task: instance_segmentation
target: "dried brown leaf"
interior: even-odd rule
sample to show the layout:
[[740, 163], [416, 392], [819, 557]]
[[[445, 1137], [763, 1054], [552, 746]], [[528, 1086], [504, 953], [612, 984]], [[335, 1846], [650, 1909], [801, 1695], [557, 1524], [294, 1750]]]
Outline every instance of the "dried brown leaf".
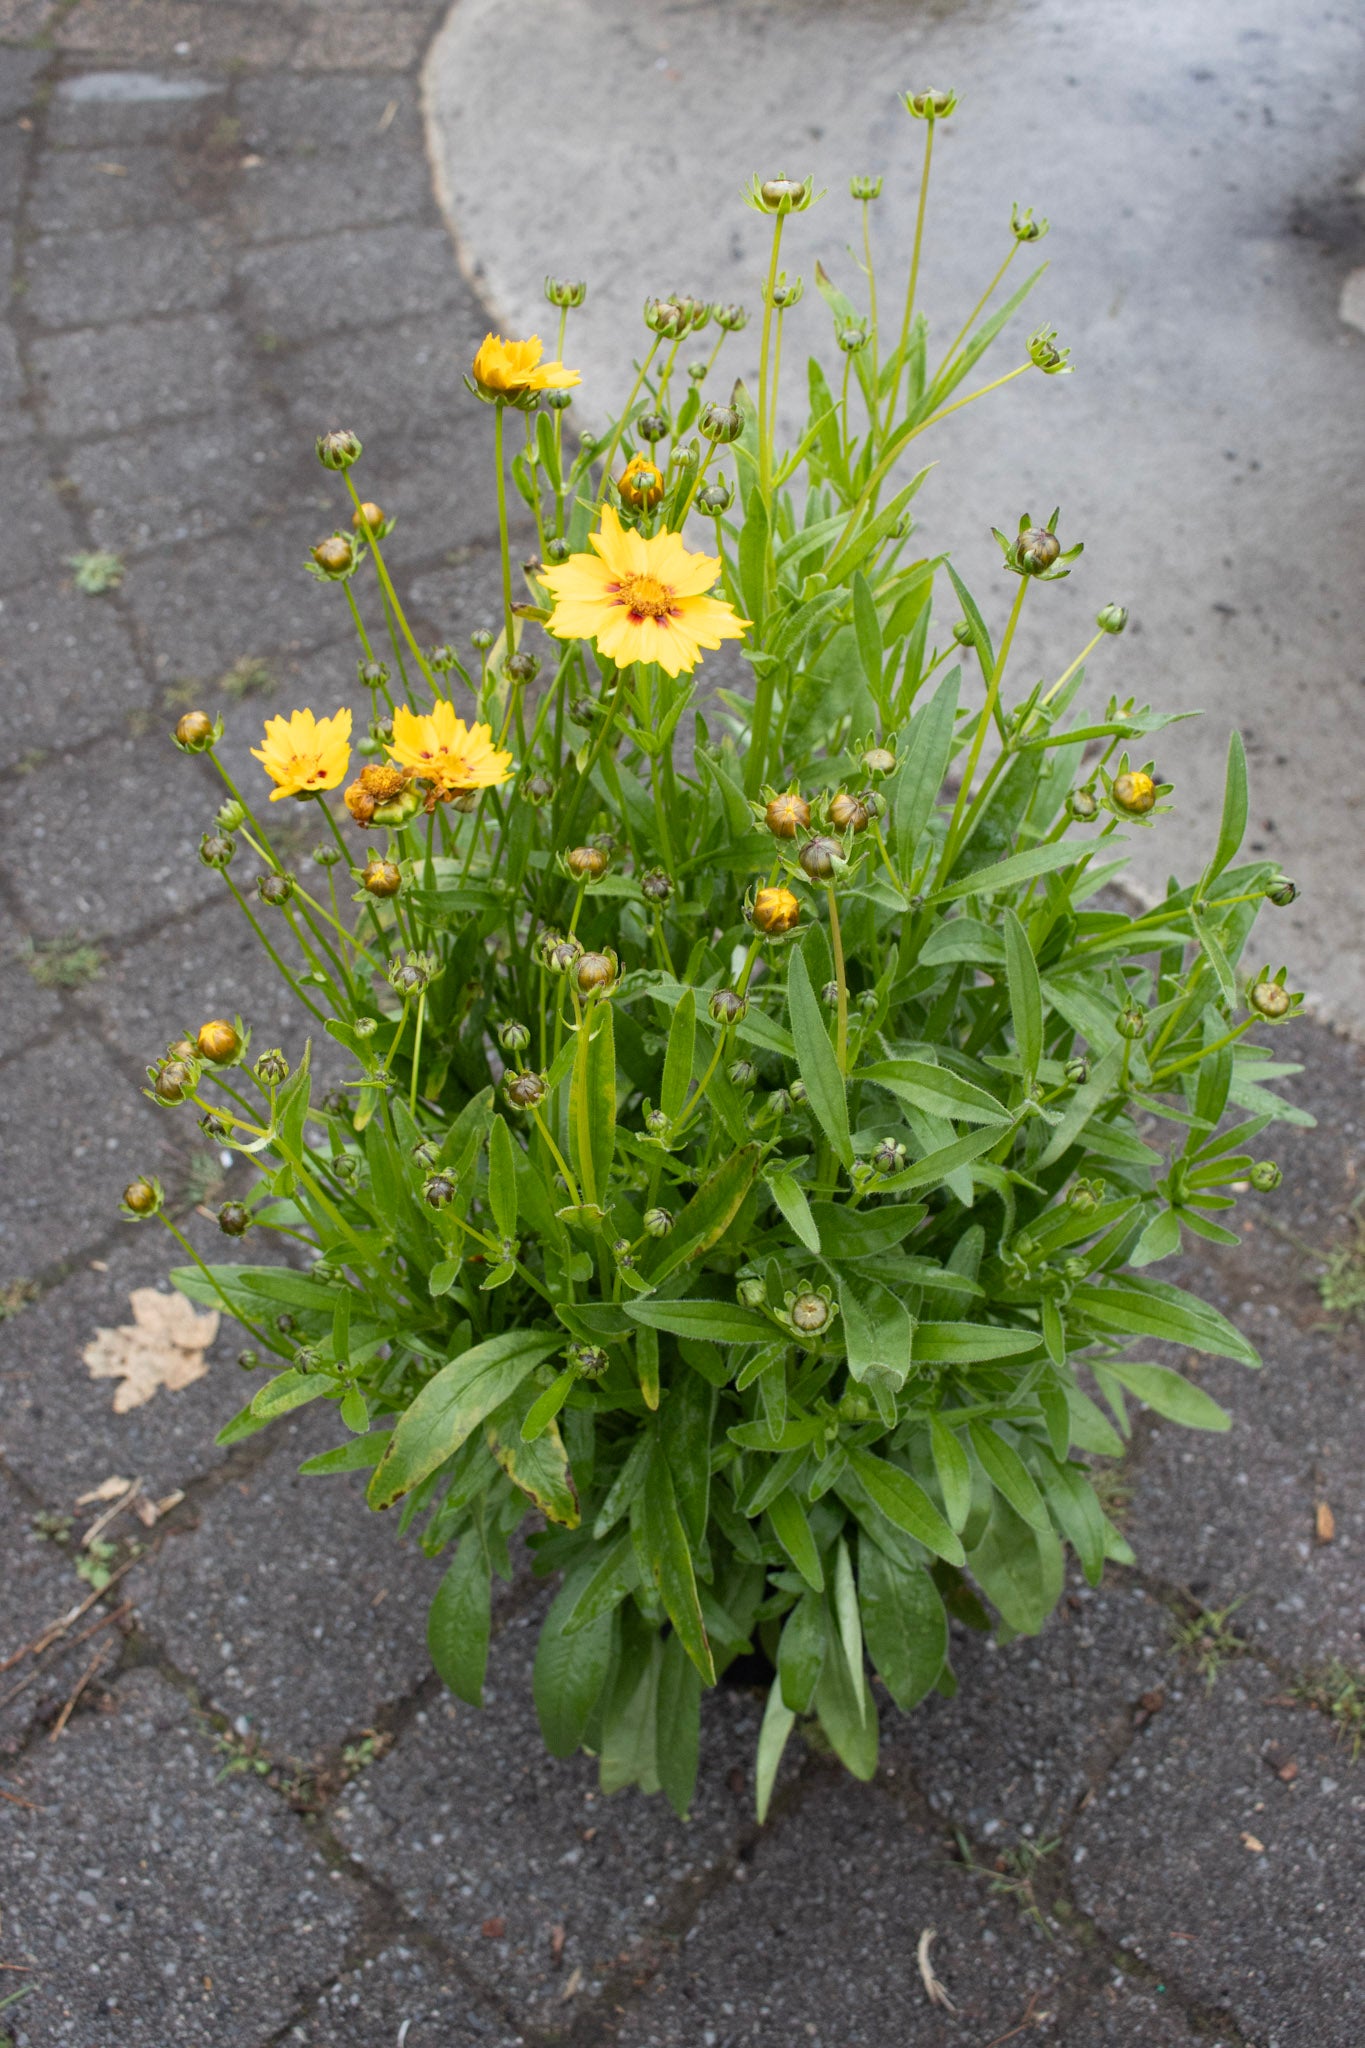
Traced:
[[113, 1400], [113, 1412], [121, 1414], [148, 1402], [161, 1387], [177, 1392], [204, 1375], [208, 1368], [205, 1354], [217, 1336], [220, 1319], [217, 1312], [199, 1313], [182, 1295], [162, 1294], [154, 1288], [140, 1288], [129, 1293], [133, 1322], [114, 1329], [98, 1328], [94, 1339], [83, 1352], [83, 1360], [93, 1378], [112, 1378], [118, 1381]]
[[1335, 1536], [1335, 1521], [1332, 1509], [1325, 1500], [1321, 1500], [1316, 1504], [1315, 1517], [1315, 1531], [1316, 1541], [1321, 1545], [1331, 1544]]

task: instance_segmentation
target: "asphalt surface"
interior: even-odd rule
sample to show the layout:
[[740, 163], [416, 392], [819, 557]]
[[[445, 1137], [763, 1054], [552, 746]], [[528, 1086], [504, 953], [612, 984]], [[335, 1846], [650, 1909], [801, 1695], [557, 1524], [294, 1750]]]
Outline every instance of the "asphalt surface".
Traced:
[[[1361, 1054], [1308, 1022], [1280, 1034], [1318, 1127], [1283, 1140], [1284, 1188], [1253, 1208], [1246, 1244], [1191, 1274], [1262, 1346], [1263, 1373], [1206, 1364], [1201, 1379], [1236, 1415], [1230, 1435], [1196, 1439], [1141, 1419], [1113, 1495], [1142, 1559], [1094, 1592], [1076, 1585], [1040, 1640], [954, 1646], [962, 1691], [907, 1718], [883, 1705], [883, 1766], [869, 1787], [794, 1751], [763, 1833], [750, 1820], [758, 1696], [729, 1687], [708, 1702], [697, 1804], [686, 1827], [657, 1802], [597, 1797], [591, 1765], [543, 1755], [526, 1676], [543, 1590], [522, 1576], [502, 1596], [485, 1713], [452, 1704], [426, 1667], [424, 1612], [434, 1573], [343, 1483], [299, 1479], [318, 1426], [298, 1417], [224, 1454], [212, 1435], [243, 1399], [236, 1332], [223, 1330], [204, 1378], [119, 1417], [80, 1354], [167, 1266], [161, 1237], [114, 1221], [119, 1189], [135, 1170], [157, 1171], [206, 1255], [217, 1161], [138, 1093], [142, 1067], [187, 1022], [240, 1007], [263, 1042], [298, 1050], [304, 1033], [194, 850], [216, 800], [207, 769], [174, 754], [164, 735], [190, 693], [224, 714], [237, 759], [269, 710], [346, 700], [354, 661], [341, 607], [298, 566], [336, 504], [310, 450], [319, 426], [354, 422], [422, 630], [464, 633], [496, 610], [497, 567], [484, 489], [488, 416], [464, 397], [459, 375], [491, 318], [456, 264], [425, 165], [418, 79], [437, 10], [184, 0], [0, 0], [0, 195], [13, 268], [0, 342], [8, 542], [1, 553], [0, 1135], [5, 1189], [0, 1239], [0, 2034], [19, 2048], [397, 2048], [621, 2043], [623, 2048], [982, 2048], [1010, 2037], [1082, 2048], [1355, 2048], [1362, 2036], [1365, 1779], [1323, 1673], [1363, 1667], [1360, 1559], [1365, 1540], [1361, 1325], [1327, 1314], [1316, 1282], [1324, 1254], [1350, 1246], [1362, 1155]], [[118, 1474], [166, 1507], [153, 1527], [122, 1514], [81, 1573], [95, 1490]], [[74, 588], [72, 554], [116, 551], [123, 581], [97, 597]], [[955, 2014], [928, 2002], [915, 1955], [926, 1929]], [[90, 949], [59, 988], [34, 979], [53, 942]], [[507, 65], [525, 91], [532, 57], [509, 0]]]

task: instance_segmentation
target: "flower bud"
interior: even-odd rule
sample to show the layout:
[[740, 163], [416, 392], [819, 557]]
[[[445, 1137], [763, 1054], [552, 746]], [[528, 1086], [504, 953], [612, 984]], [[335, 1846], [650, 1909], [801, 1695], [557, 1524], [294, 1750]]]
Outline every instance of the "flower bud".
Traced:
[[454, 648], [447, 643], [442, 642], [428, 649], [427, 663], [434, 673], [443, 674], [448, 673], [459, 666], [458, 656]]
[[651, 1135], [660, 1136], [669, 1132], [671, 1128], [671, 1119], [662, 1109], [648, 1108], [644, 1117], [645, 1127]]
[[811, 823], [810, 804], [796, 791], [788, 791], [775, 797], [768, 803], [764, 815], [764, 823], [775, 838], [795, 839], [798, 829], [806, 829]]
[[377, 535], [382, 538], [386, 524], [385, 516], [381, 507], [371, 501], [363, 501], [352, 514], [351, 524], [354, 531], [367, 537]]
[[457, 1182], [449, 1173], [437, 1171], [429, 1174], [423, 1179], [421, 1192], [423, 1200], [430, 1209], [437, 1210], [449, 1205], [455, 1198], [458, 1192]]
[[884, 776], [894, 771], [896, 764], [896, 755], [890, 749], [880, 746], [872, 746], [865, 750], [862, 757], [862, 765], [869, 774]]
[[657, 1206], [647, 1210], [643, 1218], [643, 1226], [646, 1234], [653, 1239], [661, 1239], [667, 1236], [673, 1227], [673, 1215], [665, 1208]]
[[544, 1078], [535, 1072], [524, 1071], [508, 1075], [504, 1081], [504, 1094], [510, 1105], [518, 1110], [532, 1110], [538, 1106], [546, 1094], [546, 1084]]
[[570, 1363], [581, 1378], [595, 1379], [600, 1377], [608, 1370], [609, 1360], [606, 1349], [586, 1343], [577, 1343], [569, 1347], [567, 1354]]
[[262, 1361], [259, 1353], [252, 1348], [245, 1348], [237, 1354], [236, 1363], [241, 1370], [251, 1372], [260, 1368]]
[[748, 1007], [747, 1000], [733, 989], [724, 988], [715, 991], [710, 997], [709, 1012], [712, 1021], [724, 1026], [735, 1025], [745, 1017]]
[[501, 1025], [498, 1031], [498, 1041], [503, 1050], [517, 1055], [526, 1050], [531, 1040], [530, 1029], [523, 1023], [516, 1020], [508, 1020]]
[[800, 915], [800, 902], [791, 891], [781, 886], [760, 888], [754, 900], [751, 914], [753, 923], [758, 930], [768, 936], [780, 937], [790, 932], [798, 923]]
[[829, 815], [832, 824], [840, 831], [850, 831], [856, 834], [866, 830], [870, 822], [871, 814], [863, 797], [847, 792], [839, 792], [830, 800]]
[[1042, 574], [1055, 563], [1061, 552], [1060, 540], [1048, 528], [1028, 527], [1018, 537], [1015, 548], [1019, 564], [1027, 574], [1035, 575]]
[[1103, 607], [1096, 617], [1096, 624], [1099, 629], [1107, 634], [1116, 635], [1123, 632], [1127, 624], [1128, 614], [1126, 608], [1118, 604], [1110, 603]]
[[1276, 1162], [1269, 1160], [1254, 1163], [1249, 1176], [1252, 1187], [1259, 1192], [1272, 1192], [1280, 1186], [1283, 1178], [1282, 1170]]
[[249, 1210], [243, 1203], [230, 1201], [222, 1205], [217, 1213], [217, 1219], [220, 1230], [230, 1237], [243, 1237], [251, 1226], [253, 1219]]
[[1069, 816], [1076, 822], [1092, 822], [1098, 815], [1099, 803], [1092, 789], [1086, 787], [1077, 787], [1070, 792], [1066, 800], [1066, 809]]
[[584, 948], [576, 938], [559, 939], [548, 951], [545, 964], [552, 972], [561, 973], [572, 972], [583, 955]]
[[796, 181], [783, 174], [751, 185], [749, 192], [750, 203], [755, 204], [758, 210], [771, 214], [785, 215], [794, 211], [803, 211], [810, 205], [812, 197], [812, 180]]
[[697, 503], [700, 510], [712, 516], [719, 516], [729, 509], [733, 499], [733, 492], [730, 485], [722, 479], [705, 486], [698, 494]]
[[289, 1062], [280, 1049], [276, 1048], [262, 1053], [254, 1064], [253, 1071], [256, 1079], [264, 1087], [278, 1087], [288, 1079], [291, 1071]]
[[395, 992], [406, 1000], [424, 992], [432, 977], [432, 965], [425, 956], [409, 955], [406, 959], [390, 961], [386, 970], [386, 979]]
[[1248, 1001], [1251, 1007], [1268, 1020], [1278, 1021], [1287, 1016], [1292, 1006], [1292, 997], [1284, 985], [1277, 980], [1264, 978], [1257, 981], [1249, 990]]
[[296, 1319], [289, 1311], [283, 1311], [275, 1317], [275, 1327], [278, 1332], [287, 1335], [292, 1333], [296, 1327]]
[[386, 664], [380, 661], [361, 658], [358, 664], [358, 674], [360, 682], [366, 687], [372, 690], [382, 689], [389, 682], [390, 672]]
[[792, 1081], [788, 1090], [789, 1100], [793, 1106], [804, 1106], [808, 1099], [808, 1090], [805, 1082], [799, 1078]]
[[549, 303], [559, 309], [564, 310], [581, 307], [586, 298], [587, 286], [585, 281], [559, 280], [546, 275], [544, 286], [545, 297]]
[[842, 848], [836, 839], [818, 835], [808, 841], [798, 856], [801, 867], [811, 880], [827, 880], [836, 875], [846, 864]]
[[717, 325], [727, 332], [738, 332], [748, 325], [748, 311], [741, 305], [732, 303], [713, 307], [713, 314]]
[[637, 453], [629, 461], [616, 483], [622, 503], [632, 511], [652, 510], [663, 498], [665, 481], [662, 471], [645, 455]]
[[1065, 1080], [1071, 1085], [1077, 1087], [1084, 1086], [1089, 1078], [1089, 1062], [1084, 1056], [1076, 1055], [1067, 1060], [1064, 1069]]
[[237, 799], [229, 799], [223, 803], [215, 814], [214, 823], [220, 831], [229, 833], [237, 831], [246, 820], [246, 812], [244, 807]]
[[671, 878], [662, 870], [654, 869], [648, 871], [640, 877], [640, 889], [647, 900], [659, 906], [669, 901], [673, 891], [674, 885]]
[[850, 195], [855, 201], [866, 202], [879, 198], [883, 188], [883, 180], [881, 176], [860, 175], [850, 178]]
[[813, 1292], [802, 1292], [793, 1299], [790, 1309], [790, 1320], [797, 1330], [806, 1335], [818, 1334], [828, 1326], [832, 1318], [830, 1302], [823, 1295]]
[[529, 651], [519, 651], [508, 656], [503, 665], [503, 674], [512, 682], [523, 685], [529, 684], [535, 680], [541, 665], [539, 659]]
[[391, 861], [375, 856], [368, 861], [360, 876], [362, 887], [371, 895], [382, 899], [396, 896], [401, 887], [402, 878], [399, 868]]
[[771, 305], [780, 312], [786, 310], [797, 304], [804, 295], [804, 280], [799, 276], [789, 282], [784, 273], [774, 286], [771, 295]]
[[362, 444], [355, 434], [347, 430], [333, 430], [318, 437], [315, 445], [318, 458], [325, 468], [333, 470], [347, 470], [362, 454]]
[[288, 903], [293, 894], [294, 886], [293, 878], [285, 873], [277, 871], [258, 876], [256, 887], [259, 901], [274, 907], [281, 907]]
[[610, 862], [609, 854], [598, 846], [580, 846], [569, 851], [565, 857], [565, 863], [569, 873], [574, 879], [583, 882], [595, 881], [607, 872]]
[[872, 1163], [879, 1173], [890, 1174], [899, 1171], [905, 1164], [907, 1155], [905, 1145], [900, 1141], [888, 1137], [880, 1140], [870, 1155]]
[[327, 578], [341, 578], [349, 575], [356, 562], [354, 543], [348, 535], [337, 533], [320, 540], [310, 551], [312, 561]]
[[220, 724], [201, 711], [192, 711], [184, 713], [177, 722], [173, 735], [176, 743], [183, 751], [200, 752], [211, 750], [220, 734]]
[[617, 961], [612, 953], [583, 952], [576, 965], [575, 980], [579, 993], [585, 996], [601, 996], [609, 993], [617, 978]]
[[471, 646], [479, 653], [485, 653], [493, 647], [496, 636], [490, 628], [484, 627], [473, 630], [470, 636]]
[[238, 1056], [242, 1049], [242, 1039], [232, 1023], [219, 1019], [207, 1022], [200, 1027], [195, 1042], [199, 1056], [216, 1065], [228, 1064]]
[[853, 320], [842, 323], [836, 330], [836, 342], [843, 353], [851, 355], [860, 352], [868, 343], [871, 337], [869, 327], [865, 321]]
[[1068, 360], [1070, 353], [1069, 349], [1057, 347], [1057, 335], [1055, 330], [1041, 329], [1030, 336], [1026, 345], [1031, 362], [1046, 375], [1069, 374], [1071, 367]]
[[1267, 900], [1276, 907], [1289, 907], [1296, 899], [1299, 893], [1297, 886], [1289, 877], [1279, 876], [1268, 885], [1265, 892]]
[[1080, 1178], [1068, 1189], [1067, 1203], [1078, 1215], [1091, 1215], [1104, 1199], [1105, 1188], [1103, 1180]]
[[[372, 1016], [361, 1016], [355, 1019], [352, 1028], [356, 1036], [367, 1041], [378, 1029], [378, 1020]], [[345, 1106], [345, 1097], [341, 1106]]]
[[322, 1365], [322, 1357], [319, 1347], [309, 1342], [298, 1346], [295, 1351], [291, 1362], [294, 1370], [305, 1375], [310, 1375], [320, 1370]]
[[751, 1275], [739, 1279], [736, 1288], [736, 1295], [740, 1305], [751, 1309], [764, 1307], [767, 1299], [767, 1289], [761, 1277]]
[[152, 1178], [139, 1177], [128, 1184], [123, 1191], [122, 1206], [130, 1216], [141, 1219], [155, 1215], [161, 1208], [164, 1198], [163, 1191], [159, 1182]]
[[768, 1108], [772, 1115], [780, 1121], [789, 1114], [791, 1107], [791, 1097], [787, 1089], [779, 1088], [770, 1092], [768, 1099]]
[[1152, 810], [1156, 802], [1156, 789], [1152, 777], [1143, 770], [1122, 773], [1114, 779], [1111, 792], [1114, 803], [1121, 811], [1135, 816], [1144, 815]]
[[952, 636], [956, 644], [963, 647], [974, 645], [974, 630], [970, 622], [964, 618], [957, 621], [952, 628]]
[[641, 438], [652, 446], [667, 436], [670, 430], [669, 423], [665, 416], [656, 411], [640, 415], [636, 422], [636, 430]]
[[1035, 221], [1032, 207], [1022, 210], [1014, 203], [1011, 210], [1011, 231], [1017, 243], [1031, 243], [1040, 239], [1048, 233], [1049, 222], [1045, 216]]
[[903, 96], [906, 109], [914, 118], [932, 121], [949, 117], [958, 106], [958, 97], [954, 92], [930, 89], [919, 93], [907, 93]]
[[1145, 1034], [1147, 1027], [1147, 1013], [1143, 1007], [1135, 1003], [1127, 1006], [1119, 1012], [1115, 1020], [1116, 1028], [1120, 1036], [1130, 1041], [1140, 1040]]
[[168, 1060], [158, 1069], [153, 1080], [153, 1091], [159, 1101], [167, 1105], [176, 1105], [193, 1093], [198, 1084], [198, 1073], [190, 1062], [179, 1060]]
[[739, 438], [743, 427], [743, 419], [740, 410], [732, 405], [708, 404], [702, 408], [698, 421], [699, 430], [708, 440], [721, 445], [731, 444]]
[[542, 806], [553, 798], [555, 790], [554, 781], [547, 775], [540, 773], [533, 773], [525, 778], [520, 787], [520, 793], [523, 799], [535, 807]]
[[727, 1070], [729, 1081], [737, 1089], [745, 1093], [756, 1085], [757, 1070], [749, 1060], [738, 1059], [731, 1063]]

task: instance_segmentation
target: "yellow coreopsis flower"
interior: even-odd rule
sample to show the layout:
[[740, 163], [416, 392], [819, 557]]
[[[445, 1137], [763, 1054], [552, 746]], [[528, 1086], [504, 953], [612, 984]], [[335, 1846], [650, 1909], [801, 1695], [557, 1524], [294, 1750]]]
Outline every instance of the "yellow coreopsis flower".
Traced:
[[401, 704], [393, 714], [393, 743], [386, 748], [390, 759], [412, 770], [417, 777], [431, 784], [438, 795], [452, 795], [458, 792], [501, 785], [511, 776], [512, 754], [494, 746], [490, 726], [479, 723], [468, 729], [448, 700], [437, 700], [430, 714], [415, 713]]
[[647, 537], [624, 526], [613, 507], [605, 506], [600, 531], [589, 538], [594, 553], [577, 553], [561, 566], [539, 572], [557, 601], [546, 629], [558, 637], [594, 639], [599, 651], [622, 668], [636, 661], [656, 662], [671, 677], [691, 672], [701, 660], [701, 649], [718, 649], [725, 639], [740, 638], [749, 622], [738, 617], [729, 603], [708, 594], [721, 572], [720, 559], [687, 551], [679, 534], [669, 531]]
[[250, 750], [276, 785], [270, 796], [272, 802], [291, 796], [309, 796], [337, 786], [346, 778], [350, 757], [351, 709], [342, 707], [334, 716], [316, 719], [311, 709], [294, 710], [287, 720], [279, 715], [265, 721], [263, 748]]
[[581, 383], [579, 372], [567, 368], [559, 361], [542, 362], [543, 345], [539, 337], [510, 341], [489, 333], [477, 351], [472, 366], [472, 374], [482, 396], [514, 402], [529, 394], [551, 389], [568, 389]]

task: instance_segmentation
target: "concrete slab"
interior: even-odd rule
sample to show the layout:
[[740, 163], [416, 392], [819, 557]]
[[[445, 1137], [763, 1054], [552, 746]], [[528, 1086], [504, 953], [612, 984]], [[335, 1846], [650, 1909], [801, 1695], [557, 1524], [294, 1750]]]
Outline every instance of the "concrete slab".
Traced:
[[[1160, 749], [1177, 782], [1177, 814], [1138, 839], [1137, 874], [1149, 888], [1205, 859], [1214, 829], [1229, 724], [1247, 733], [1255, 786], [1252, 835], [1303, 881], [1305, 898], [1275, 926], [1273, 943], [1335, 1018], [1365, 1015], [1365, 956], [1352, 940], [1365, 910], [1359, 847], [1364, 766], [1358, 561], [1365, 343], [1337, 317], [1340, 280], [1361, 258], [1355, 106], [1362, 59], [1354, 26], [1340, 10], [1316, 3], [1288, 22], [1274, 0], [1171, 1], [1098, 11], [1069, 0], [907, 9], [888, 0], [844, 4], [642, 0], [460, 0], [432, 49], [425, 77], [432, 155], [463, 263], [509, 331], [552, 333], [540, 286], [545, 273], [589, 279], [588, 306], [572, 320], [569, 357], [586, 372], [585, 413], [624, 393], [645, 293], [680, 288], [756, 306], [769, 229], [738, 197], [752, 171], [811, 173], [830, 196], [789, 228], [783, 256], [808, 282], [786, 343], [789, 406], [801, 396], [804, 344], [829, 330], [812, 275], [816, 255], [857, 296], [850, 173], [887, 173], [875, 220], [884, 301], [897, 302], [911, 241], [924, 132], [897, 104], [900, 90], [932, 84], [958, 89], [962, 109], [940, 129], [920, 296], [942, 345], [1008, 247], [1009, 202], [1032, 204], [1057, 224], [1040, 254], [1053, 264], [993, 374], [1022, 360], [1022, 337], [1044, 320], [1075, 350], [1073, 378], [1027, 377], [918, 444], [941, 468], [917, 501], [925, 550], [947, 547], [993, 620], [1010, 597], [988, 529], [1061, 502], [1066, 536], [1084, 538], [1088, 554], [1068, 583], [1039, 593], [1018, 644], [1019, 681], [1063, 669], [1110, 597], [1131, 605], [1134, 627], [1094, 665], [1095, 688], [1210, 714]], [[756, 364], [757, 322], [722, 355], [718, 383]], [[509, 54], [531, 40], [537, 60], [510, 73]], [[565, 119], [568, 105], [597, 108], [596, 119]], [[512, 122], [536, 147], [508, 149]]]
[[311, 2012], [279, 2040], [279, 2048], [359, 2048], [392, 2048], [400, 2037], [406, 2048], [522, 2048], [524, 2036], [495, 2011], [477, 2001], [462, 1973], [423, 1945], [397, 1943], [340, 1977], [321, 1994]]
[[[87, 1632], [106, 1619], [106, 1611], [96, 1608], [61, 1632], [54, 1627], [81, 1605], [92, 1588], [74, 1572], [71, 1551], [54, 1542], [34, 1519], [34, 1504], [5, 1472], [0, 1471], [0, 1558], [5, 1594], [0, 1630], [0, 1758], [17, 1753], [31, 1725], [51, 1723], [85, 1671], [93, 1665], [92, 1680], [107, 1672], [123, 1645], [117, 1625], [101, 1628], [92, 1638]], [[53, 1631], [50, 1647], [31, 1656], [24, 1652]], [[100, 1510], [85, 1510], [90, 1521]]]
[[[3, 759], [7, 768], [31, 761], [35, 751], [74, 745], [125, 728], [129, 715], [146, 705], [150, 694], [127, 628], [108, 596], [77, 592], [65, 554], [45, 559], [46, 578], [9, 593], [0, 603], [0, 706], [3, 710]], [[60, 510], [38, 484], [36, 509], [41, 517]], [[37, 545], [44, 551], [61, 531], [60, 516], [50, 522]]]

